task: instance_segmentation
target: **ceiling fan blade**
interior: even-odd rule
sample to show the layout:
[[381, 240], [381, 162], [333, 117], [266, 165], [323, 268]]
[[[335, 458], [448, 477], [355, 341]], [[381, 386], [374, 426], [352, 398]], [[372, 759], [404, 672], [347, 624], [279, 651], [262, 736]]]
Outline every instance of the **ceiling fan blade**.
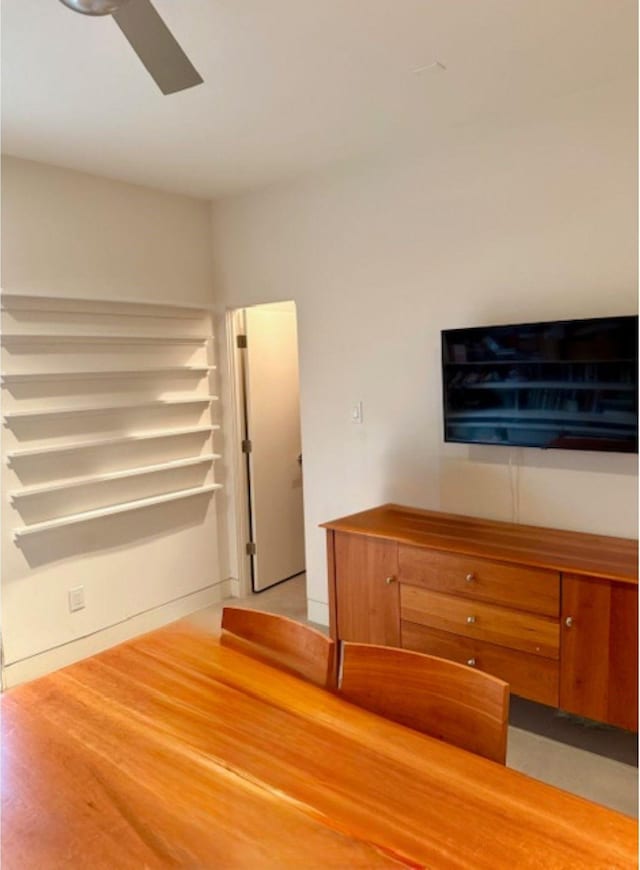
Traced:
[[129, 0], [123, 6], [111, 14], [134, 50], [165, 96], [203, 83], [203, 80], [169, 30], [150, 0]]

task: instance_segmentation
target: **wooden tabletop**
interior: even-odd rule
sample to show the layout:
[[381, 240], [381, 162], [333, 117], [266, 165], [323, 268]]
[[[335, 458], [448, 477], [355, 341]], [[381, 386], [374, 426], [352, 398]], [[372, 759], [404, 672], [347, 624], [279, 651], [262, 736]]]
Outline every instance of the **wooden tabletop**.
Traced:
[[509, 563], [522, 564], [638, 585], [638, 540], [632, 539], [578, 532], [492, 520], [420, 509], [390, 503], [321, 524], [326, 529], [395, 540], [407, 545], [428, 547], [448, 552], [494, 559]]
[[179, 623], [4, 693], [2, 700], [2, 870], [184, 867], [189, 868], [443, 868], [631, 868], [637, 866], [637, 825], [635, 820], [355, 708], [328, 692], [220, 645], [219, 640]]

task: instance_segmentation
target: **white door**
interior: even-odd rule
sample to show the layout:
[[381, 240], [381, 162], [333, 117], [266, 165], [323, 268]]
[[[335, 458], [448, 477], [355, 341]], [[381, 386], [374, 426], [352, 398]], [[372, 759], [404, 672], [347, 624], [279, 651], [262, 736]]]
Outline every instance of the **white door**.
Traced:
[[247, 435], [251, 445], [249, 454], [250, 502], [252, 540], [255, 546], [252, 570], [254, 591], [259, 591], [304, 571], [304, 534], [297, 333], [295, 303], [282, 303], [245, 309], [245, 324], [247, 339], [245, 375]]

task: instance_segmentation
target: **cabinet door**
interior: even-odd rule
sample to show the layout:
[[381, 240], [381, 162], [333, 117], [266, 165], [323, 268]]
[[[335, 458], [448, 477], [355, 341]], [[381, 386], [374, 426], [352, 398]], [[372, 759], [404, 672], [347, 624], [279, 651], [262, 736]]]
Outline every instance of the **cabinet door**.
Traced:
[[638, 590], [635, 586], [592, 578], [564, 575], [562, 585], [560, 707], [575, 714], [632, 730], [637, 730], [638, 720]]
[[337, 636], [340, 640], [396, 646], [400, 645], [399, 585], [397, 581], [398, 565], [398, 546], [396, 542], [335, 531], [334, 539], [335, 603]]

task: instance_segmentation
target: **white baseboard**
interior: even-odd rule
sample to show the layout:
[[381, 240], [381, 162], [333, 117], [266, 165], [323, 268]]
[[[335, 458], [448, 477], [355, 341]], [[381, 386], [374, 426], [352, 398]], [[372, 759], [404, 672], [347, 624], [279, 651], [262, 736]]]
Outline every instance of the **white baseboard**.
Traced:
[[307, 602], [307, 619], [311, 622], [328, 627], [330, 623], [329, 616], [329, 607], [327, 603], [308, 599]]
[[235, 598], [242, 597], [243, 594], [242, 589], [242, 585], [241, 581], [237, 578], [231, 577], [228, 581], [230, 585], [230, 595]]
[[36, 678], [90, 656], [152, 630], [156, 629], [199, 610], [220, 602], [224, 599], [230, 597], [232, 584], [229, 578], [153, 609], [134, 615], [123, 621], [55, 648], [5, 666], [2, 673], [2, 688], [6, 689]]

